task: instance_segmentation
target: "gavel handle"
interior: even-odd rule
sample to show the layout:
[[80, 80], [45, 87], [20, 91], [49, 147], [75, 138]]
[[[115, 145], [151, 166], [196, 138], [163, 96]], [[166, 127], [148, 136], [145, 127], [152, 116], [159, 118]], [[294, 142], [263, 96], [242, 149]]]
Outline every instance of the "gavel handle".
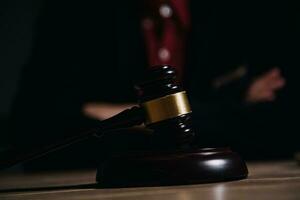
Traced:
[[136, 106], [129, 109], [127, 109], [116, 115], [108, 119], [101, 121], [100, 125], [96, 128], [65, 139], [57, 143], [44, 146], [29, 150], [28, 149], [22, 150], [10, 150], [9, 152], [5, 152], [3, 156], [1, 156], [0, 161], [0, 170], [37, 158], [66, 147], [70, 145], [86, 139], [92, 136], [98, 136], [98, 137], [103, 135], [107, 132], [115, 129], [131, 127], [131, 126], [143, 124], [144, 120], [144, 116], [143, 109]]
[[41, 157], [47, 154], [64, 148], [70, 145], [75, 143], [86, 139], [96, 134], [103, 134], [103, 132], [101, 132], [97, 129], [94, 129], [87, 132], [81, 133], [80, 134], [75, 136], [69, 137], [63, 140], [53, 144], [47, 145], [40, 147], [36, 147], [32, 149], [15, 149], [9, 150], [3, 153], [4, 154], [0, 159], [0, 170], [11, 167], [15, 165]]

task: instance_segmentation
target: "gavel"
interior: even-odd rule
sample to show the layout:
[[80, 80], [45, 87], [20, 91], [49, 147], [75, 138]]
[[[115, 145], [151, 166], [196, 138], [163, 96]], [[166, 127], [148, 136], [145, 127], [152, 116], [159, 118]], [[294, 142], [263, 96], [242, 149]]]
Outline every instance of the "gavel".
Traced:
[[205, 148], [199, 149], [195, 141], [195, 132], [192, 126], [192, 110], [189, 103], [187, 95], [176, 79], [176, 73], [174, 68], [167, 65], [156, 66], [147, 71], [140, 82], [135, 87], [138, 92], [139, 105], [126, 110], [109, 119], [100, 122], [99, 126], [94, 129], [64, 140], [58, 143], [25, 153], [20, 154], [16, 153], [12, 153], [5, 159], [0, 160], [0, 165], [2, 169], [21, 162], [35, 158], [64, 147], [92, 136], [98, 136], [122, 128], [128, 128], [137, 125], [145, 124], [145, 128], [152, 131], [151, 136], [152, 146], [151, 150], [139, 150], [111, 156], [105, 161], [98, 165], [96, 179], [100, 186], [109, 187], [143, 186], [158, 185], [172, 185], [222, 181], [239, 179], [247, 177], [248, 171], [245, 162], [241, 159], [237, 153], [233, 152], [228, 148]]

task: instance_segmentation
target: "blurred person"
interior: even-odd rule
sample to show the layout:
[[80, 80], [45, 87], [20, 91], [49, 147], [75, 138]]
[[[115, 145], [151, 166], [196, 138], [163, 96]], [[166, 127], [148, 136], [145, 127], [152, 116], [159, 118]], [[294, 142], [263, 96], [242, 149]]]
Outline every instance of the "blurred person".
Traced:
[[[47, 1], [37, 24], [37, 31], [33, 53], [30, 60], [25, 66], [14, 108], [14, 133], [12, 140], [15, 146], [29, 146], [40, 145], [59, 140], [80, 131], [97, 125], [97, 121], [105, 119], [135, 104], [136, 100], [133, 85], [145, 69], [154, 65], [167, 64], [175, 66], [180, 80], [189, 94], [194, 115], [194, 124], [200, 146], [231, 146], [247, 157], [289, 155], [293, 149], [288, 148], [278, 154], [273, 150], [284, 141], [291, 141], [292, 135], [285, 139], [275, 136], [273, 131], [278, 129], [282, 106], [277, 104], [279, 91], [286, 85], [286, 79], [281, 71], [289, 68], [289, 63], [284, 62], [292, 55], [287, 50], [292, 40], [289, 30], [285, 29], [290, 18], [284, 14], [291, 12], [287, 5], [262, 3], [258, 4], [251, 1], [238, 2], [182, 0], [131, 0], [118, 2], [110, 1], [97, 2], [67, 1]], [[93, 145], [116, 145], [92, 141], [92, 145], [87, 142], [85, 146], [76, 145], [81, 150], [67, 150], [66, 154], [54, 155], [63, 161], [68, 154], [71, 165], [75, 165], [70, 160], [83, 159], [82, 163], [89, 163], [93, 158]]]

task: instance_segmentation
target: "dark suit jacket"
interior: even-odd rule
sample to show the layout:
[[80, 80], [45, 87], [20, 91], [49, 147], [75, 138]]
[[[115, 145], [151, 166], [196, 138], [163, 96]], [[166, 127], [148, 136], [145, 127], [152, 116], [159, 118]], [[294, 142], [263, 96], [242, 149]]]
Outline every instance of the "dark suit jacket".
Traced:
[[[45, 143], [53, 141], [94, 125], [94, 121], [89, 120], [82, 115], [81, 110], [83, 103], [93, 101], [105, 101], [118, 103], [127, 102], [136, 102], [133, 86], [136, 80], [147, 66], [147, 62], [140, 25], [141, 0], [119, 1], [58, 1], [54, 0], [46, 2], [37, 25], [34, 50], [31, 58], [25, 67], [19, 90], [15, 103], [13, 120], [15, 124], [14, 140], [22, 144], [37, 143]], [[286, 115], [286, 104], [278, 103], [254, 106], [243, 106], [242, 99], [245, 91], [254, 77], [273, 66], [282, 66], [284, 71], [290, 71], [290, 66], [296, 63], [294, 52], [295, 38], [297, 31], [293, 9], [286, 3], [255, 3], [251, 1], [234, 2], [222, 1], [204, 1], [191, 0], [192, 28], [189, 36], [186, 68], [187, 74], [185, 86], [190, 98], [194, 113], [194, 122], [199, 138], [199, 145], [204, 146], [229, 145], [240, 151], [257, 156], [257, 152], [262, 150], [270, 154], [266, 146], [273, 147], [281, 144], [282, 136], [265, 130], [273, 130], [274, 126], [284, 123], [280, 115]], [[242, 64], [248, 67], [248, 74], [241, 79], [235, 80], [218, 90], [213, 89], [212, 82], [218, 76], [229, 73]]]

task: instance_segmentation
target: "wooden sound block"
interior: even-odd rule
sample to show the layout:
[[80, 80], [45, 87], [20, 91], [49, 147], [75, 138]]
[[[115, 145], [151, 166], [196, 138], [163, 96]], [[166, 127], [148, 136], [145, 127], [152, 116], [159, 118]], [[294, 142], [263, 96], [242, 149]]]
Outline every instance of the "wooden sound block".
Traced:
[[245, 163], [237, 153], [233, 152], [228, 148], [208, 148], [190, 151], [172, 152], [142, 152], [125, 155], [114, 156], [109, 160], [98, 167], [96, 179], [100, 186], [105, 187], [122, 187], [145, 186], [180, 185], [183, 184], [191, 184], [215, 182], [242, 179], [247, 177], [248, 171]]

